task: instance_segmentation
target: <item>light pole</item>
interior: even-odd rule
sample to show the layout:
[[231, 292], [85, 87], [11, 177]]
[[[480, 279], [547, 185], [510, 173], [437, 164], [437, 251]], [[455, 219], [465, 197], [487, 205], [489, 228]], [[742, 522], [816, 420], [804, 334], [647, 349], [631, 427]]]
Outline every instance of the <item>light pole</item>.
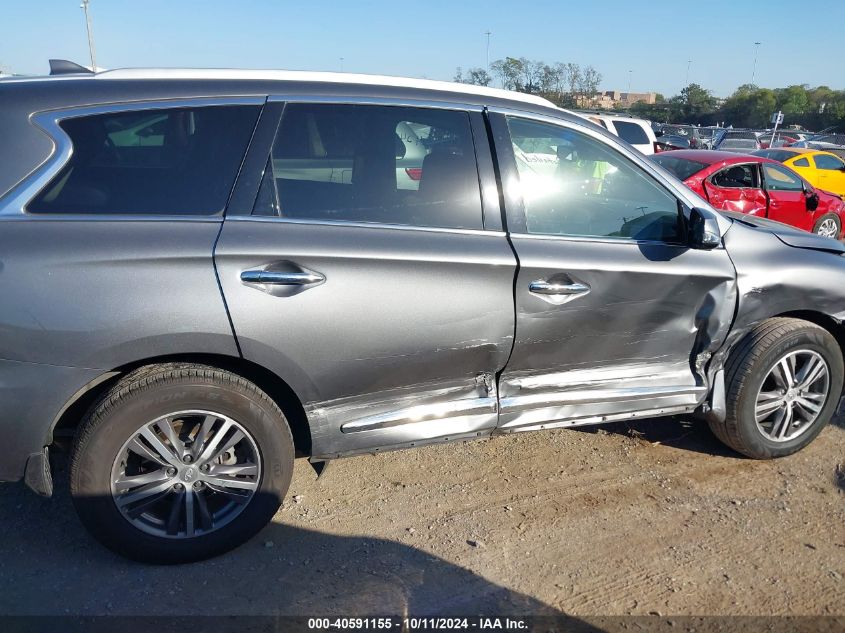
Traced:
[[486, 70], [489, 74], [490, 64], [489, 60], [490, 42], [490, 38], [492, 34], [489, 30], [485, 32], [486, 38]]
[[629, 76], [628, 85], [628, 89], [627, 91], [629, 96], [629, 100], [630, 100], [630, 96], [632, 79], [632, 70], [628, 70]]
[[690, 58], [688, 61], [686, 76], [685, 85], [686, 88], [689, 84], [689, 79], [690, 69], [692, 61]]
[[339, 58], [340, 62], [340, 71], [341, 73], [344, 72], [344, 57], [341, 57]]
[[92, 69], [92, 72], [96, 72], [95, 50], [94, 45], [91, 21], [89, 13], [89, 4], [90, 0], [82, 0], [80, 7], [84, 10], [86, 21], [89, 51]]
[[754, 85], [756, 74], [756, 69], [759, 46], [762, 44], [758, 41], [754, 43], [755, 47], [754, 52], [754, 58], [752, 74], [751, 85]]

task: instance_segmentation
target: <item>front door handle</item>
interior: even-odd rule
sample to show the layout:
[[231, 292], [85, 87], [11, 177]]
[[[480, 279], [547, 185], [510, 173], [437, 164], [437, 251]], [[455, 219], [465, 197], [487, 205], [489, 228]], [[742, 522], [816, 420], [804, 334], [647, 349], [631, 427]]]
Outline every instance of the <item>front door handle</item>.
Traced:
[[529, 291], [536, 294], [545, 295], [576, 295], [588, 293], [591, 290], [589, 285], [577, 282], [565, 283], [550, 282], [543, 280], [539, 280], [529, 283]]
[[298, 286], [322, 283], [326, 279], [324, 275], [320, 273], [312, 271], [293, 272], [264, 270], [246, 270], [241, 273], [241, 280], [246, 283], [253, 283], [273, 285]]

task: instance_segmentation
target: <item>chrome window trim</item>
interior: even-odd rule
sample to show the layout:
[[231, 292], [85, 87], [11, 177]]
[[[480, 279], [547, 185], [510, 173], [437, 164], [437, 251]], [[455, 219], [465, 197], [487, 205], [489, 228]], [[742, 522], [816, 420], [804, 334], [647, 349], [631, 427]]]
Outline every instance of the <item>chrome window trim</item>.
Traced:
[[[53, 145], [51, 152], [40, 165], [0, 199], [0, 217], [13, 216], [31, 218], [42, 215], [54, 218], [63, 217], [62, 213], [39, 214], [31, 214], [26, 211], [26, 206], [53, 178], [66, 164], [73, 154], [72, 142], [59, 124], [66, 119], [102, 114], [176, 108], [230, 105], [262, 105], [267, 101], [265, 96], [229, 96], [224, 97], [194, 98], [123, 102], [40, 111], [29, 115], [29, 122], [46, 135]], [[95, 217], [126, 218], [126, 214], [94, 213], [73, 215], [83, 215], [88, 218]], [[164, 216], [170, 218], [183, 218], [192, 216], [175, 214]], [[204, 215], [205, 218], [217, 216]]]
[[425, 232], [446, 233], [465, 235], [476, 235], [504, 237], [508, 234], [503, 231], [495, 231], [480, 229], [463, 229], [443, 227], [433, 227], [375, 222], [362, 222], [331, 220], [320, 220], [289, 218], [265, 215], [249, 216], [226, 216], [226, 222], [263, 222], [321, 226], [330, 226], [373, 229], [381, 229]]
[[547, 240], [571, 242], [597, 243], [627, 245], [631, 246], [654, 245], [677, 248], [690, 249], [689, 245], [679, 242], [672, 242], [657, 240], [639, 240], [631, 238], [616, 238], [597, 236], [562, 235], [548, 234], [535, 234], [531, 233], [511, 232], [510, 237], [517, 240], [527, 239], [532, 240]]
[[270, 94], [267, 100], [268, 102], [329, 104], [350, 105], [380, 105], [387, 106], [455, 110], [470, 112], [483, 112], [485, 108], [481, 105], [465, 103], [455, 100], [443, 100], [413, 99], [398, 97], [370, 97], [362, 96], [283, 94]]
[[[586, 120], [582, 121], [571, 120], [563, 110], [560, 117], [531, 111], [497, 106], [486, 108], [489, 112], [563, 127], [588, 136], [598, 141], [608, 145], [643, 169], [672, 195], [681, 200], [687, 208], [701, 207], [703, 200], [699, 198], [669, 172], [632, 147], [626, 144], [609, 132], [595, 126]], [[714, 209], [707, 204], [708, 209], [713, 210], [720, 219], [720, 226], [723, 235], [730, 225], [730, 221], [724, 218]], [[511, 232], [515, 235], [526, 235], [522, 233]], [[662, 244], [666, 242], [651, 242]]]

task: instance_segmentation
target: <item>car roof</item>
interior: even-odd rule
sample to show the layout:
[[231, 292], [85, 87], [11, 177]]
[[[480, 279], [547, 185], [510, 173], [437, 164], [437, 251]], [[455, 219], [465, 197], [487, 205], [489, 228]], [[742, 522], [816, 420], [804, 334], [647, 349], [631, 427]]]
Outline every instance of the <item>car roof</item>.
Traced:
[[21, 83], [37, 81], [110, 80], [187, 80], [210, 81], [290, 82], [334, 84], [346, 84], [398, 88], [406, 88], [487, 97], [524, 103], [561, 110], [554, 103], [540, 96], [495, 88], [443, 81], [394, 76], [348, 73], [308, 71], [188, 68], [123, 68], [96, 72], [42, 77], [8, 78], [3, 83]]

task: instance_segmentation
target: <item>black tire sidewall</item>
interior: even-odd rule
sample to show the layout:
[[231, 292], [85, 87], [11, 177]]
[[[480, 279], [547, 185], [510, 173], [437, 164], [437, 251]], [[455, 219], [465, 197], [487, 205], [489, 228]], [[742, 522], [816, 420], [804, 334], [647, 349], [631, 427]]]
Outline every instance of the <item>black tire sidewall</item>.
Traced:
[[[813, 441], [827, 424], [837, 409], [841, 396], [844, 370], [842, 356], [836, 341], [827, 331], [816, 327], [809, 327], [789, 333], [777, 340], [761, 354], [737, 396], [737, 430], [744, 445], [749, 448], [751, 454], [758, 457], [777, 457], [793, 454]], [[805, 349], [814, 351], [820, 354], [828, 364], [830, 375], [830, 393], [819, 415], [808, 430], [792, 440], [784, 442], [775, 442], [765, 437], [757, 427], [755, 415], [756, 397], [763, 382], [776, 361], [789, 352], [798, 349]]]
[[[245, 389], [194, 378], [189, 380], [156, 385], [122, 399], [76, 447], [71, 472], [71, 492], [76, 509], [82, 521], [95, 537], [112, 550], [136, 560], [163, 564], [188, 562], [215, 556], [241, 544], [253, 536], [269, 522], [279, 507], [290, 483], [295, 449], [285, 419], [271, 403], [255, 397]], [[133, 527], [121, 514], [112, 498], [110, 484], [113, 462], [124, 443], [145, 424], [163, 416], [185, 410], [210, 410], [233, 418], [251, 434], [260, 452], [262, 475], [259, 489], [243, 510], [232, 522], [209, 534], [190, 539], [170, 539], [153, 536]]]

